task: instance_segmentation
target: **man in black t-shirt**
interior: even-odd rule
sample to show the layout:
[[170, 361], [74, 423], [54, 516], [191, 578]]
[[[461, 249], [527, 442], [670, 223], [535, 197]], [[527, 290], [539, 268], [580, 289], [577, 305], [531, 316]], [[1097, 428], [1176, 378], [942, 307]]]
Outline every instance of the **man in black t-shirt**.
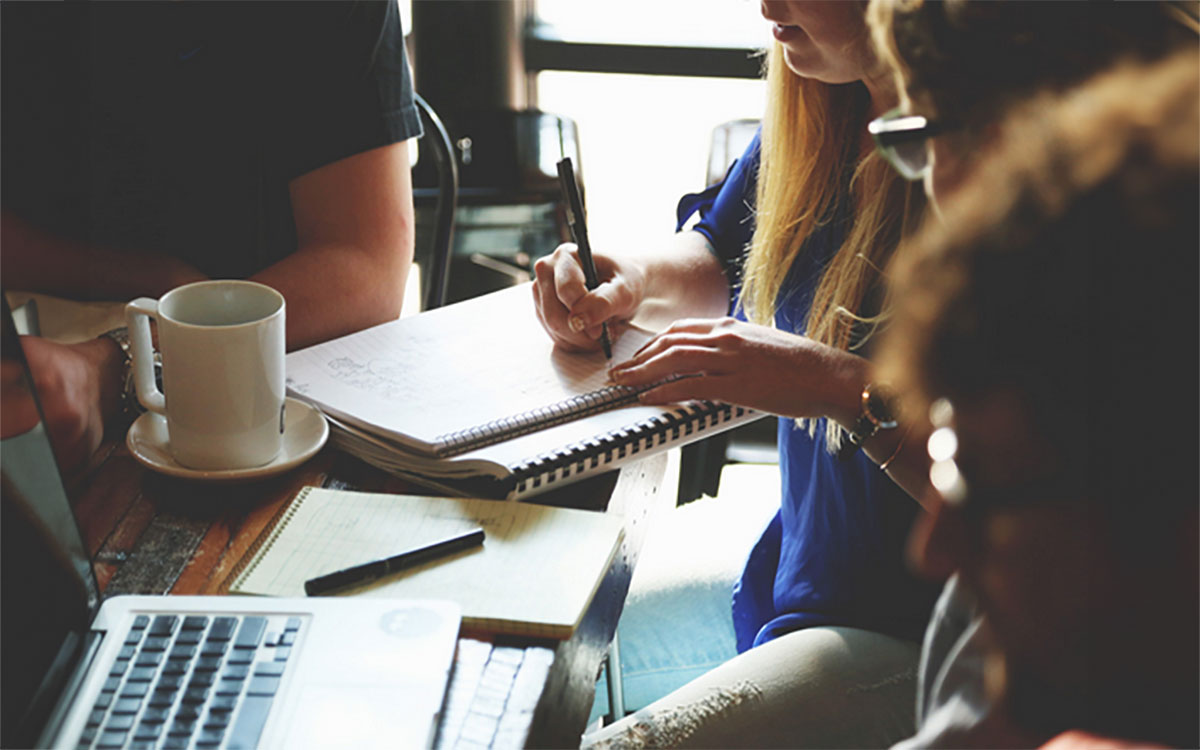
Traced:
[[[280, 289], [288, 303], [287, 347], [296, 348], [366, 327], [398, 316], [413, 249], [412, 199], [406, 140], [421, 134], [394, 0], [342, 2], [3, 4], [2, 9], [2, 123], [3, 273], [5, 287], [74, 298], [119, 300], [160, 295], [176, 285], [205, 278], [250, 278]], [[104, 337], [70, 347], [30, 338], [24, 343], [46, 402], [48, 424], [67, 465], [85, 464], [100, 437], [104, 420], [118, 411], [123, 354], [114, 342]]]

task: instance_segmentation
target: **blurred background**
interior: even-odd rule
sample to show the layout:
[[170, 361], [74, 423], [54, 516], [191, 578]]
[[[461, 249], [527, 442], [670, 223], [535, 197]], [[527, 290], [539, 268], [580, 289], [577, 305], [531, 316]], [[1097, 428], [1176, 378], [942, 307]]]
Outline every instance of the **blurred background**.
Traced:
[[[622, 251], [662, 240], [674, 231], [675, 204], [681, 195], [702, 189], [739, 154], [753, 131], [753, 123], [721, 129], [723, 124], [760, 118], [764, 100], [759, 51], [769, 40], [769, 28], [753, 0], [455, 0], [400, 0], [417, 90], [443, 120], [453, 145], [460, 177], [449, 289], [451, 302], [527, 278], [532, 262], [565, 239], [554, 164], [564, 155], [572, 156], [583, 187], [593, 248]], [[437, 181], [432, 158], [417, 168], [418, 256], [430, 242]]]

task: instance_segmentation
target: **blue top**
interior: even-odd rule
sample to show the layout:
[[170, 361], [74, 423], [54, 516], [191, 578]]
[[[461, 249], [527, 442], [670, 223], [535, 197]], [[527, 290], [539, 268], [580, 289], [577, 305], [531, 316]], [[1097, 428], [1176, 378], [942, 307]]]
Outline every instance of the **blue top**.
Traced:
[[[819, 422], [814, 437], [796, 427], [793, 419], [780, 418], [778, 433], [782, 487], [781, 507], [750, 552], [741, 577], [733, 590], [733, 617], [739, 653], [788, 632], [810, 626], [850, 626], [918, 640], [924, 629], [938, 587], [911, 577], [904, 560], [905, 541], [919, 505], [861, 452], [847, 462], [825, 449], [825, 419]], [[679, 226], [698, 209], [701, 218], [693, 228], [705, 235], [724, 264], [737, 300], [739, 265], [753, 233], [753, 211], [760, 141], [757, 135], [743, 156], [732, 166], [724, 181], [700, 194], [685, 196], [679, 204]], [[832, 218], [808, 239], [787, 275], [779, 295], [776, 324], [780, 330], [803, 333], [814, 290], [826, 266], [840, 246], [852, 217], [848, 199], [833, 210]]]

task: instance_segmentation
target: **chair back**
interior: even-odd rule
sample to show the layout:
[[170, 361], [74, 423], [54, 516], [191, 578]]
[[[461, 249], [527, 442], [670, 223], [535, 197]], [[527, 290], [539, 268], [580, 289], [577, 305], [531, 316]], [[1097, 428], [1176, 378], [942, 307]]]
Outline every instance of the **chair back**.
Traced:
[[431, 250], [427, 263], [428, 271], [424, 273], [422, 310], [432, 310], [445, 304], [449, 281], [455, 219], [457, 208], [459, 185], [458, 168], [451, 139], [444, 125], [432, 107], [419, 95], [413, 95], [425, 132], [425, 138], [433, 154], [437, 171], [437, 198], [435, 212], [435, 225]]

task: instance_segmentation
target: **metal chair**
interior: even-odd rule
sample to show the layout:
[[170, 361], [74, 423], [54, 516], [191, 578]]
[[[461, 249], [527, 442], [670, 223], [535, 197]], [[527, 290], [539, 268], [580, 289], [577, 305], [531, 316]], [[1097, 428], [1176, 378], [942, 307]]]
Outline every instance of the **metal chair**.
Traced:
[[431, 250], [427, 262], [428, 271], [423, 274], [424, 287], [422, 305], [422, 310], [432, 310], [445, 304], [449, 281], [459, 186], [458, 168], [452, 142], [444, 124], [429, 104], [419, 95], [413, 95], [425, 132], [425, 139], [428, 143], [435, 159], [438, 178], [435, 223]]

